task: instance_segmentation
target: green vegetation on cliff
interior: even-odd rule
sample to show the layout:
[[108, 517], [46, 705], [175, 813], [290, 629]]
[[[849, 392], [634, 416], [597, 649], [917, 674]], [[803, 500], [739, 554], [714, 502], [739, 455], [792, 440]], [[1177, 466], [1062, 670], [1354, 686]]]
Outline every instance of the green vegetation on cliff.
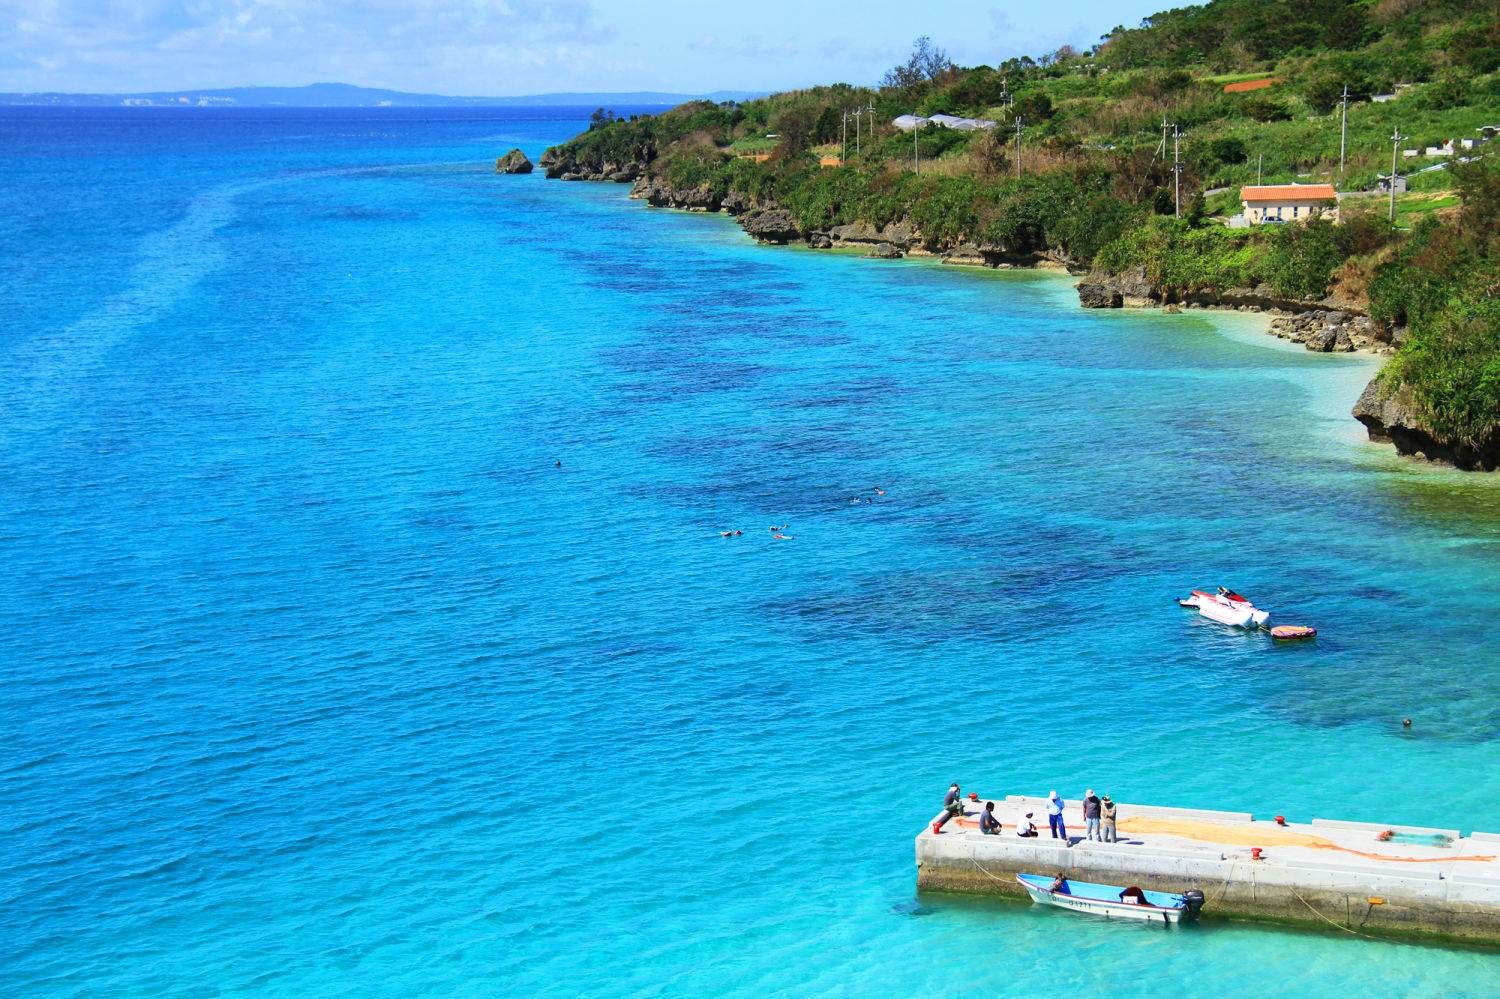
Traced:
[[[608, 120], [554, 151], [591, 176], [635, 164], [675, 190], [694, 191], [711, 206], [727, 200], [785, 208], [805, 233], [849, 223], [911, 222], [928, 250], [945, 251], [965, 244], [999, 256], [1054, 255], [1077, 267], [1116, 272], [1139, 270], [1155, 287], [1177, 292], [1264, 286], [1278, 297], [1366, 302], [1373, 318], [1412, 334], [1391, 376], [1405, 379], [1445, 431], [1459, 436], [1491, 433], [1500, 417], [1500, 361], [1493, 237], [1500, 207], [1494, 194], [1497, 151], [1462, 169], [1456, 156], [1400, 158], [1412, 192], [1401, 196], [1396, 227], [1386, 222], [1386, 198], [1347, 196], [1340, 203], [1341, 222], [1228, 230], [1222, 217], [1239, 210], [1238, 188], [1247, 183], [1330, 182], [1350, 194], [1374, 188], [1377, 174], [1390, 170], [1394, 129], [1409, 149], [1480, 137], [1479, 126], [1500, 124], [1500, 0], [1215, 0], [1149, 17], [1138, 28], [1115, 28], [1087, 53], [1064, 49], [995, 66], [956, 67], [926, 40], [876, 88], [833, 85], [778, 94], [741, 104], [691, 103], [658, 116]], [[999, 128], [969, 132], [935, 126], [904, 133], [890, 124], [898, 115], [940, 113], [992, 119]], [[1180, 206], [1175, 200], [1171, 139], [1164, 136], [1163, 120], [1181, 129]], [[1340, 174], [1339, 98], [1349, 88], [1347, 166]], [[1230, 94], [1224, 84], [1263, 78], [1269, 87]], [[819, 157], [838, 156], [843, 165], [825, 168]]]
[[1463, 206], [1457, 225], [1443, 225], [1434, 220], [1424, 221], [1397, 249], [1391, 259], [1376, 271], [1370, 293], [1372, 316], [1387, 323], [1404, 323], [1409, 329], [1408, 342], [1383, 375], [1391, 382], [1405, 382], [1425, 408], [1425, 416], [1435, 429], [1474, 447], [1500, 437], [1500, 156], [1488, 156], [1454, 170]]

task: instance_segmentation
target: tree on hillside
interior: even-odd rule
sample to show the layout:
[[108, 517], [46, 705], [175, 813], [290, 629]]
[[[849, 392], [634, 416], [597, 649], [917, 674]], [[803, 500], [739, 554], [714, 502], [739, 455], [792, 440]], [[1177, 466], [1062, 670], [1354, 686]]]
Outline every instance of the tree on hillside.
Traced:
[[913, 51], [906, 63], [896, 66], [886, 73], [882, 82], [883, 87], [906, 89], [923, 83], [940, 79], [954, 72], [956, 67], [944, 50], [936, 47], [928, 36], [922, 36], [916, 40]]

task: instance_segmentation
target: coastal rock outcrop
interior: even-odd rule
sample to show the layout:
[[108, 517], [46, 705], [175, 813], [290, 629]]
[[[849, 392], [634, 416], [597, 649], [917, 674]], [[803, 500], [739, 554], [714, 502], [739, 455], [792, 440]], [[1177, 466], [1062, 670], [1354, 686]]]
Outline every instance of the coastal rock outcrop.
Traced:
[[631, 189], [630, 198], [644, 200], [654, 207], [667, 207], [692, 211], [715, 212], [722, 207], [722, 199], [707, 183], [688, 188], [674, 188], [666, 178], [647, 175], [639, 178]]
[[[1268, 285], [1246, 288], [1182, 290], [1160, 286], [1149, 278], [1141, 266], [1117, 273], [1092, 270], [1076, 286], [1082, 307], [1091, 308], [1151, 307], [1173, 305], [1284, 313], [1294, 317], [1307, 314], [1323, 318], [1308, 320], [1308, 327], [1296, 326], [1287, 338], [1308, 343], [1310, 349], [1323, 351], [1365, 349], [1367, 342], [1379, 342], [1382, 335], [1375, 325], [1351, 309], [1333, 307], [1333, 303], [1325, 300], [1289, 298], [1278, 294]], [[1343, 317], [1331, 322], [1334, 331], [1327, 339], [1318, 331], [1331, 324], [1327, 317], [1335, 315]]]
[[721, 204], [721, 208], [724, 212], [737, 216], [749, 211], [756, 207], [756, 201], [748, 195], [738, 191], [730, 191], [724, 197]]
[[832, 243], [836, 245], [864, 244], [873, 245], [884, 243], [889, 244], [904, 252], [910, 249], [919, 239], [915, 228], [909, 220], [903, 219], [878, 228], [869, 222], [857, 222], [831, 227], [827, 232]]
[[519, 148], [515, 148], [496, 160], [496, 172], [504, 174], [528, 174], [533, 171], [534, 165]]
[[1138, 267], [1116, 274], [1099, 271], [1092, 272], [1076, 285], [1080, 295], [1080, 305], [1091, 308], [1141, 307], [1162, 304], [1164, 296], [1146, 277], [1144, 269]]
[[1366, 316], [1354, 315], [1336, 310], [1316, 310], [1277, 318], [1270, 323], [1270, 332], [1279, 337], [1304, 344], [1308, 350], [1323, 352], [1349, 352], [1360, 350], [1387, 352], [1393, 347], [1395, 337]]
[[882, 259], [897, 259], [903, 256], [902, 250], [892, 242], [882, 241], [874, 245], [866, 255], [871, 258]]
[[787, 209], [775, 208], [753, 210], [741, 216], [741, 223], [746, 233], [762, 242], [783, 245], [793, 240], [802, 239], [803, 233], [794, 216]]
[[1459, 440], [1436, 431], [1422, 415], [1422, 410], [1408, 384], [1376, 376], [1364, 390], [1352, 409], [1352, 415], [1364, 425], [1371, 440], [1392, 442], [1399, 454], [1452, 464], [1460, 469], [1490, 471], [1500, 468], [1500, 434], [1493, 433], [1474, 441]]
[[553, 147], [544, 151], [536, 164], [549, 179], [604, 181], [623, 183], [634, 182], [645, 174], [645, 164], [641, 162], [581, 161], [563, 147]]
[[1080, 305], [1085, 308], [1122, 308], [1124, 295], [1109, 283], [1095, 280], [1085, 280], [1076, 285], [1079, 295]]

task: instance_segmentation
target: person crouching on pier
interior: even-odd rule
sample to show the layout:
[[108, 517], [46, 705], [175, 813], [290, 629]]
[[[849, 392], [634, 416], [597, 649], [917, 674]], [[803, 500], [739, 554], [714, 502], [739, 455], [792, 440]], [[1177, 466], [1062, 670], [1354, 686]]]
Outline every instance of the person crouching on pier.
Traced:
[[1065, 805], [1065, 801], [1059, 797], [1057, 791], [1053, 790], [1049, 793], [1048, 814], [1049, 822], [1052, 838], [1068, 839], [1063, 813]]
[[980, 830], [983, 835], [999, 835], [1002, 827], [1000, 821], [994, 816], [994, 801], [987, 801], [980, 817]]
[[943, 813], [938, 820], [934, 822], [932, 827], [935, 834], [940, 832], [943, 826], [951, 819], [955, 817], [961, 817], [964, 813], [959, 783], [952, 783], [944, 799]]
[[1017, 824], [1017, 836], [1025, 838], [1036, 838], [1039, 834], [1036, 826], [1033, 820], [1033, 812], [1026, 812], [1024, 818]]

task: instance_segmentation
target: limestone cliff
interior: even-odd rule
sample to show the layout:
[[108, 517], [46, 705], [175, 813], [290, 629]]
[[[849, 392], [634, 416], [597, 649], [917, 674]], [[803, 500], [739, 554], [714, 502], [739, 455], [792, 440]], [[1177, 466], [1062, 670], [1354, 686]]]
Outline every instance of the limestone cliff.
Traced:
[[1492, 434], [1475, 441], [1460, 440], [1435, 430], [1408, 385], [1398, 380], [1378, 376], [1370, 382], [1353, 407], [1352, 415], [1365, 426], [1371, 440], [1391, 442], [1400, 454], [1451, 464], [1463, 470], [1493, 471], [1500, 467], [1500, 434]]

